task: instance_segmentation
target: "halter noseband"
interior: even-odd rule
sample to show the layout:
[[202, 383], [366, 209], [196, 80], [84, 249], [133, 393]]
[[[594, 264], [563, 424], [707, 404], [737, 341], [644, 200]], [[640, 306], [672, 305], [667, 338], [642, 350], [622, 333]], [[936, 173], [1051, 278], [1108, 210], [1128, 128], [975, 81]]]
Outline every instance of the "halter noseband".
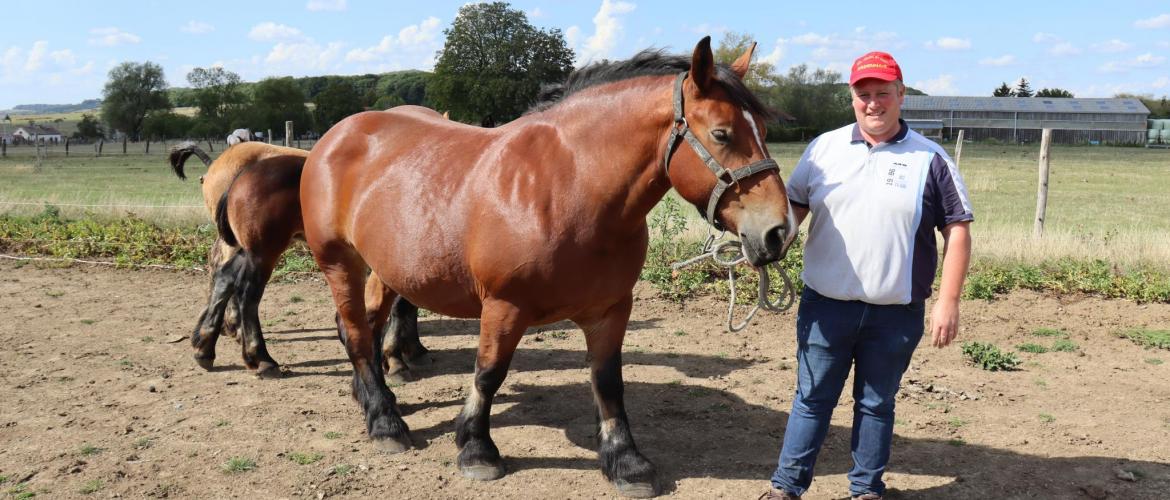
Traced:
[[731, 170], [724, 168], [708, 151], [691, 131], [683, 113], [683, 83], [689, 73], [685, 71], [677, 75], [674, 86], [673, 100], [674, 122], [666, 143], [664, 162], [664, 169], [669, 177], [669, 166], [673, 151], [681, 138], [685, 139], [691, 146], [694, 151], [716, 177], [717, 182], [710, 195], [706, 210], [699, 208], [706, 221], [716, 229], [723, 230], [723, 226], [715, 218], [716, 208], [722, 196], [731, 185], [758, 173], [774, 170], [779, 171], [779, 166], [775, 160], [767, 156], [766, 148], [762, 152], [766, 157], [745, 167]]

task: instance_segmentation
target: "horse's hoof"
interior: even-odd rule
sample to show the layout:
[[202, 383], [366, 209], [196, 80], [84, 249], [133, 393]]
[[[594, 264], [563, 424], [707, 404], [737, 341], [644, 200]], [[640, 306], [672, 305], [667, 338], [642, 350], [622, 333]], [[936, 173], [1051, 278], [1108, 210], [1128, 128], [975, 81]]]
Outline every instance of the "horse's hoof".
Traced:
[[613, 484], [621, 495], [628, 498], [649, 498], [657, 496], [657, 489], [653, 483], [647, 482], [641, 482], [633, 483], [622, 480], [616, 480]]
[[373, 438], [372, 440], [376, 449], [382, 453], [391, 454], [396, 454], [404, 452], [408, 450], [412, 447], [412, 442], [409, 436], [404, 436], [400, 439], [388, 438]]
[[480, 481], [489, 481], [499, 479], [504, 475], [505, 471], [503, 464], [477, 464], [460, 466], [461, 472], [463, 476], [469, 479]]
[[193, 357], [197, 364], [202, 368], [207, 371], [211, 371], [214, 365], [214, 357], [206, 358], [208, 357], [202, 357], [196, 353]]
[[283, 375], [278, 364], [267, 362], [260, 362], [256, 372], [256, 376], [261, 379], [278, 379], [283, 377]]
[[401, 385], [413, 381], [413, 378], [411, 374], [408, 370], [400, 370], [393, 373], [387, 373], [385, 376], [386, 385]]

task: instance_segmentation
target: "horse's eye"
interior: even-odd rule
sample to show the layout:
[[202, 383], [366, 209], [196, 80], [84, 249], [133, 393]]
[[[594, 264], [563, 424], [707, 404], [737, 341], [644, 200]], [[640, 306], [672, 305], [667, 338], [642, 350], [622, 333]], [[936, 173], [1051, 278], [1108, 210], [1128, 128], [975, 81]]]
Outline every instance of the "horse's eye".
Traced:
[[712, 130], [710, 134], [715, 141], [721, 144], [727, 144], [730, 140], [730, 135], [728, 131], [724, 129], [716, 129]]

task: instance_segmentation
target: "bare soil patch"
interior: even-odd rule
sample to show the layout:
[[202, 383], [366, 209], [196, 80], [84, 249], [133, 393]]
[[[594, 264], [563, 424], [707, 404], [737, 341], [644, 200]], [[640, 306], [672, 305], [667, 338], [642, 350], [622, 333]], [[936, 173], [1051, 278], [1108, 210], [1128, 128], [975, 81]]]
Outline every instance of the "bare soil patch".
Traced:
[[[288, 370], [283, 380], [258, 380], [243, 367], [233, 339], [220, 339], [218, 369], [207, 373], [194, 365], [186, 338], [205, 300], [206, 278], [200, 274], [82, 267], [58, 268], [0, 260], [0, 477], [0, 498], [33, 491], [38, 497], [303, 498], [600, 498], [617, 496], [599, 472], [590, 435], [594, 421], [581, 333], [565, 322], [528, 332], [492, 411], [493, 436], [506, 459], [508, 475], [487, 484], [462, 479], [456, 468], [453, 424], [470, 380], [478, 322], [429, 316], [419, 320], [423, 340], [437, 361], [395, 390], [419, 448], [400, 455], [381, 455], [364, 439], [364, 420], [349, 394], [351, 368], [333, 330], [333, 307], [324, 282], [273, 283], [260, 310], [271, 354]], [[994, 302], [964, 302], [961, 341], [976, 340], [1012, 350], [1020, 343], [1053, 344], [1054, 338], [1031, 335], [1038, 328], [1064, 329], [1075, 352], [1017, 353], [1025, 362], [1017, 372], [985, 372], [965, 362], [957, 345], [941, 350], [920, 346], [902, 388], [892, 464], [887, 479], [893, 498], [1165, 498], [1170, 483], [1170, 350], [1146, 350], [1113, 334], [1128, 327], [1170, 328], [1170, 305], [1017, 292]], [[649, 286], [640, 285], [625, 349], [626, 402], [638, 446], [659, 468], [667, 496], [682, 498], [754, 498], [764, 491], [780, 445], [795, 383], [793, 314], [762, 315], [747, 333], [723, 332], [725, 304], [712, 297], [680, 305], [660, 300]], [[838, 408], [809, 499], [846, 496], [852, 400], [846, 394]], [[229, 474], [224, 466], [234, 457], [238, 469], [253, 468]]]

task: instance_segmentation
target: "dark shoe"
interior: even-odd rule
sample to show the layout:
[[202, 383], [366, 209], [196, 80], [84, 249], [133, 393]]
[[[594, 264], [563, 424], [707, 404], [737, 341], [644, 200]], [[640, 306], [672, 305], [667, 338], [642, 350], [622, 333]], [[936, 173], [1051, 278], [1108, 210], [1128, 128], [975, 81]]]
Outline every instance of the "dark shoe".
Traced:
[[867, 493], [859, 496], [853, 496], [852, 499], [855, 500], [882, 500], [882, 496], [874, 493]]
[[758, 500], [800, 500], [801, 497], [770, 486], [769, 490], [761, 495]]

